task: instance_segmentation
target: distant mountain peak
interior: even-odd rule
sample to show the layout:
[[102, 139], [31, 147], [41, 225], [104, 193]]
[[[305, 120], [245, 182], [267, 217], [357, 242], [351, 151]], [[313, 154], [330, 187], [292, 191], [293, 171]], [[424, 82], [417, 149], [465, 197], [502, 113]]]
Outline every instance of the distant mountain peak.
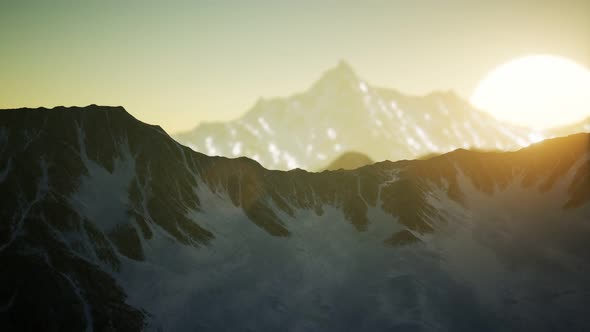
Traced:
[[321, 77], [314, 86], [314, 88], [325, 88], [340, 87], [344, 85], [357, 87], [359, 83], [360, 79], [350, 64], [343, 60], [340, 60], [336, 66], [331, 68], [324, 72]]
[[436, 155], [462, 147], [476, 149], [513, 150], [527, 145], [540, 137], [564, 136], [590, 127], [590, 123], [580, 123], [561, 130], [531, 134], [529, 129], [504, 123], [495, 119], [489, 114], [475, 108], [452, 90], [438, 90], [422, 96], [405, 95], [393, 89], [374, 86], [357, 75], [349, 63], [341, 59], [336, 65], [325, 71], [309, 89], [291, 96], [259, 99], [257, 103], [239, 119], [223, 123], [203, 125], [191, 131], [174, 135], [178, 141], [206, 154], [231, 157], [246, 156], [256, 160], [267, 168], [288, 170], [299, 167], [309, 170], [323, 169], [330, 160], [334, 160], [345, 151], [359, 151], [377, 160], [389, 160], [412, 159], [427, 155]]
[[339, 71], [342, 72], [348, 72], [353, 74], [354, 75], [355, 75], [354, 71], [352, 67], [346, 60], [342, 59], [337, 63], [337, 65], [334, 69]]

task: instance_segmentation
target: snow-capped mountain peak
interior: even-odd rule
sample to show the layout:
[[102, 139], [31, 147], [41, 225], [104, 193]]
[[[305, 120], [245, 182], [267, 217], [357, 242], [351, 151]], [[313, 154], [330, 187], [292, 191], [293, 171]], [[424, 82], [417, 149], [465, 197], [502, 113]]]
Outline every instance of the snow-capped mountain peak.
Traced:
[[590, 120], [567, 129], [541, 132], [502, 123], [486, 113], [476, 109], [453, 92], [436, 92], [423, 96], [411, 96], [389, 89], [374, 87], [357, 75], [348, 63], [341, 61], [333, 68], [327, 71], [307, 91], [285, 98], [261, 99], [239, 119], [223, 123], [205, 123], [197, 126], [194, 130], [173, 135], [179, 142], [206, 154], [232, 157], [245, 156], [257, 160], [267, 168], [287, 170], [299, 167], [310, 170], [320, 169], [329, 161], [348, 151], [360, 151], [373, 160], [395, 160], [419, 158], [424, 155], [448, 152], [458, 148], [473, 148], [489, 150], [514, 150], [541, 139], [590, 130]]

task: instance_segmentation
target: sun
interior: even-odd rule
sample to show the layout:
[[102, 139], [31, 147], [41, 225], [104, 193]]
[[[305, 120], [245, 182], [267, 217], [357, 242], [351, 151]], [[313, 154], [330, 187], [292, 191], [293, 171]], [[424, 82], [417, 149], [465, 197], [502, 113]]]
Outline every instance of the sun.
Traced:
[[479, 83], [470, 100], [474, 106], [490, 113], [500, 120], [537, 129], [545, 129], [570, 124], [590, 116], [590, 71], [584, 67], [567, 58], [549, 55], [533, 55], [515, 59], [501, 65], [494, 69]]

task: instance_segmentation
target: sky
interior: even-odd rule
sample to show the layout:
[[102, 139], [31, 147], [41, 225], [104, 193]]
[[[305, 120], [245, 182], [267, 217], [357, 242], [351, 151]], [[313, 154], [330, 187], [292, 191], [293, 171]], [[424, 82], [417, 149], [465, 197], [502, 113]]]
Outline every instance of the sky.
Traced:
[[453, 90], [468, 100], [480, 80], [493, 68], [514, 58], [534, 54], [552, 54], [567, 57], [590, 69], [590, 0], [537, 1], [394, 1], [310, 1], [135, 1], [54, 1], [0, 0], [0, 108], [102, 105], [121, 105], [141, 121], [160, 125], [170, 133], [191, 129], [201, 122], [224, 121], [240, 117], [261, 97], [287, 96], [304, 90], [341, 59], [352, 65], [358, 75], [373, 85], [397, 89], [403, 93], [423, 95], [436, 90]]

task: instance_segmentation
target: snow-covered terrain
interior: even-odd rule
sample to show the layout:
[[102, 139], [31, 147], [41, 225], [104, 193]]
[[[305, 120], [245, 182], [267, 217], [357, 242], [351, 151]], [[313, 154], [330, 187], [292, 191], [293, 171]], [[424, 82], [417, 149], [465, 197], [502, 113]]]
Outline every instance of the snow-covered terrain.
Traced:
[[390, 89], [375, 87], [357, 76], [348, 63], [340, 62], [336, 67], [329, 70], [307, 91], [285, 98], [261, 99], [239, 119], [223, 123], [203, 123], [190, 131], [173, 135], [179, 142], [205, 154], [232, 157], [245, 156], [258, 161], [266, 168], [286, 170], [300, 168], [312, 171], [322, 169], [330, 162], [345, 152], [358, 151], [377, 161], [389, 160], [415, 159], [427, 155], [447, 152], [460, 148], [470, 148], [488, 150], [515, 150], [546, 138], [569, 135], [580, 132], [590, 132], [590, 118], [567, 127], [537, 131], [500, 122], [488, 114], [475, 108], [452, 92], [435, 92], [425, 96], [409, 96]]
[[426, 160], [383, 162], [353, 170], [316, 173], [294, 170], [287, 172], [266, 170], [253, 160], [205, 156], [177, 143], [158, 127], [140, 123], [121, 108], [92, 106], [81, 108], [0, 110], [0, 330], [30, 330], [303, 331], [589, 331], [590, 279], [590, 134], [580, 134], [549, 140], [515, 152], [488, 153], [459, 150]]

